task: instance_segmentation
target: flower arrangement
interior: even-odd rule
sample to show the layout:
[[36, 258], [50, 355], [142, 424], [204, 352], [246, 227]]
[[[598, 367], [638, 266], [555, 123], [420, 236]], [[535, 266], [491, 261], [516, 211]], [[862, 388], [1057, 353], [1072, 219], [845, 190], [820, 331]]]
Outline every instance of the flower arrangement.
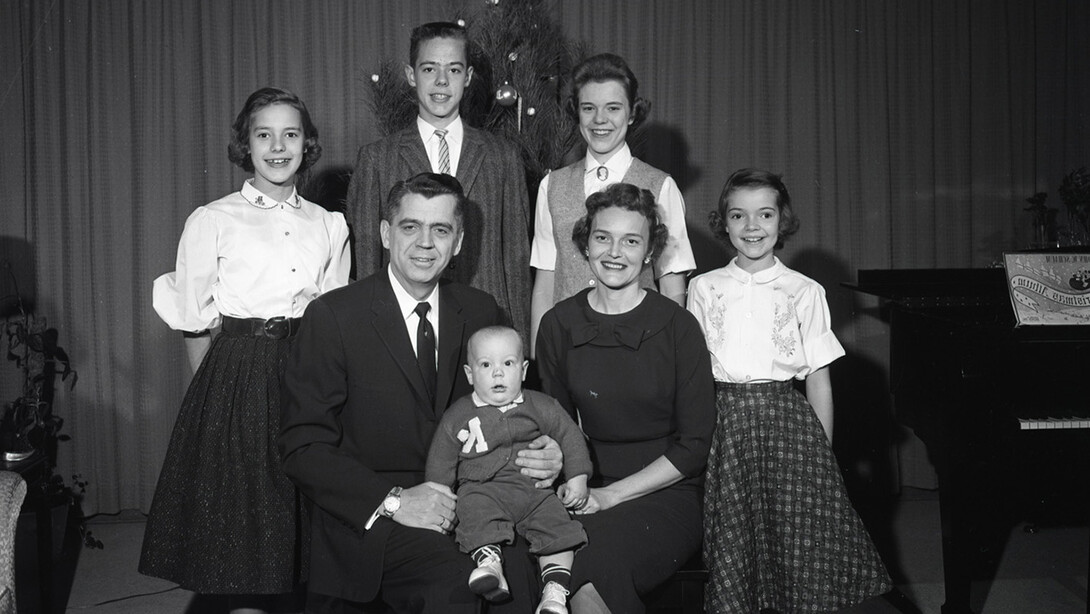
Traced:
[[1034, 247], [1058, 246], [1062, 247], [1090, 245], [1090, 174], [1084, 166], [1064, 175], [1058, 190], [1066, 215], [1066, 226], [1061, 228], [1057, 227], [1057, 218], [1059, 211], [1046, 205], [1048, 193], [1039, 192], [1024, 200], [1030, 205], [1023, 210], [1031, 213], [1034, 227]]
[[1058, 190], [1061, 199], [1065, 206], [1068, 219], [1068, 230], [1071, 234], [1073, 244], [1084, 245], [1090, 243], [1090, 174], [1084, 166], [1071, 172], [1063, 178]]

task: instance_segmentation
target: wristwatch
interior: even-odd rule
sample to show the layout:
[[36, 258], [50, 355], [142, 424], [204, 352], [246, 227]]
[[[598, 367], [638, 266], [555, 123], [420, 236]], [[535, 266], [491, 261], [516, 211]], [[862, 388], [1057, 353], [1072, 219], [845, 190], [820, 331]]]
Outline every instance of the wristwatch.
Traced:
[[394, 486], [384, 499], [382, 503], [381, 515], [387, 518], [392, 518], [399, 509], [401, 504], [400, 496], [403, 488], [399, 486]]

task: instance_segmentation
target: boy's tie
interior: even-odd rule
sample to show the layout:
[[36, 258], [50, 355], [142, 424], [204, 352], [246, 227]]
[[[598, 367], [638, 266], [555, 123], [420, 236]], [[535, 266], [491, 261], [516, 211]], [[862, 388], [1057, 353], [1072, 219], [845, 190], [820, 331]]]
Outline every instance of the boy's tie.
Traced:
[[437, 129], [433, 132], [439, 137], [439, 173], [450, 174], [450, 161], [448, 144], [444, 138], [448, 131], [443, 129]]

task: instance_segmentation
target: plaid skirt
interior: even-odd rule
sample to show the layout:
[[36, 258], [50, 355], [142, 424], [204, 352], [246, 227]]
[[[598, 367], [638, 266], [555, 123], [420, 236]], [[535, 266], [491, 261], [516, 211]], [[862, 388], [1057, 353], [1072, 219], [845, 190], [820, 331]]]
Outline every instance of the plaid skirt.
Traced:
[[704, 610], [717, 613], [752, 613], [768, 607], [786, 614], [794, 612], [825, 612], [848, 607], [893, 589], [889, 575], [861, 521], [848, 498], [837, 462], [818, 418], [805, 398], [788, 382], [737, 385], [717, 382], [717, 422], [707, 468], [704, 503], [704, 558], [710, 572]]
[[276, 442], [280, 424], [280, 379], [292, 340], [222, 334], [216, 335], [186, 394], [172, 433], [147, 522], [139, 568], [140, 573], [169, 580], [197, 593], [273, 595], [291, 592], [305, 577], [305, 519], [297, 491], [282, 470]]

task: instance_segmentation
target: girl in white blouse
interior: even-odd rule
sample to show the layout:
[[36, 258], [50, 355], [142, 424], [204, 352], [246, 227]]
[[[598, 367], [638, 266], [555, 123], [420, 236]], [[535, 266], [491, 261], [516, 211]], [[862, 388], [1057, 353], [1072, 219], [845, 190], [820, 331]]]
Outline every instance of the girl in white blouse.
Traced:
[[[716, 384], [717, 422], [707, 466], [704, 506], [704, 559], [710, 570], [705, 610], [711, 612], [756, 612], [767, 608], [787, 612], [822, 612], [842, 609], [892, 589], [888, 573], [848, 498], [831, 446], [833, 431], [833, 401], [828, 365], [845, 353], [830, 328], [830, 314], [822, 285], [784, 266], [773, 253], [799, 226], [781, 177], [758, 169], [741, 169], [728, 178], [711, 219], [712, 230], [738, 252], [727, 266], [694, 278], [688, 288], [688, 309], [697, 317], [706, 337]], [[794, 380], [804, 381], [805, 396], [793, 387]]]
[[280, 379], [284, 362], [305, 307], [320, 294], [347, 284], [350, 264], [347, 225], [341, 213], [332, 213], [301, 197], [295, 189], [296, 176], [320, 159], [318, 133], [303, 102], [290, 91], [264, 87], [251, 95], [235, 120], [228, 149], [230, 161], [254, 174], [239, 190], [194, 211], [187, 220], [178, 249], [175, 271], [155, 279], [152, 304], [169, 327], [182, 331], [191, 365], [196, 371], [177, 418], [148, 519], [139, 571], [166, 579], [198, 593], [231, 595], [232, 611], [263, 612], [276, 604], [273, 596], [291, 593], [305, 576], [306, 557], [299, 496], [282, 471], [275, 441], [279, 431]]

